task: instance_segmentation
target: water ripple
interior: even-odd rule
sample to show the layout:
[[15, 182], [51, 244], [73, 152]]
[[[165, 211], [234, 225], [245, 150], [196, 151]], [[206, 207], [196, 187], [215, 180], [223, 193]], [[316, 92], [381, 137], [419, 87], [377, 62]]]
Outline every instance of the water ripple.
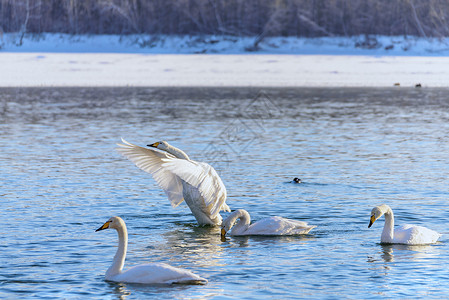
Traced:
[[[448, 252], [446, 221], [449, 217], [447, 184], [449, 139], [449, 107], [446, 89], [267, 89], [261, 93], [258, 89], [195, 88], [2, 88], [0, 94], [0, 134], [4, 137], [0, 159], [2, 209], [0, 223], [3, 233], [0, 243], [0, 298], [83, 298], [96, 299], [115, 298], [130, 299], [155, 298], [170, 299], [359, 298], [446, 298], [449, 291], [447, 270]], [[181, 148], [196, 160], [209, 162], [218, 170], [228, 189], [228, 204], [234, 209], [243, 208], [249, 211], [253, 220], [275, 215], [306, 221], [319, 226], [306, 236], [290, 237], [230, 237], [221, 242], [219, 228], [199, 227], [185, 204], [173, 209], [152, 178], [113, 150], [120, 137], [141, 145], [164, 139]], [[147, 286], [105, 282], [104, 275], [116, 250], [117, 238], [114, 232], [94, 232], [113, 214], [124, 218], [129, 228], [129, 245], [126, 266], [161, 261], [196, 272], [209, 280], [207, 286]], [[380, 245], [381, 222], [367, 229], [371, 207], [387, 202], [394, 210], [397, 224], [413, 223], [431, 228], [444, 234], [439, 243], [427, 246]], [[301, 177], [303, 184], [291, 184], [293, 177]]]

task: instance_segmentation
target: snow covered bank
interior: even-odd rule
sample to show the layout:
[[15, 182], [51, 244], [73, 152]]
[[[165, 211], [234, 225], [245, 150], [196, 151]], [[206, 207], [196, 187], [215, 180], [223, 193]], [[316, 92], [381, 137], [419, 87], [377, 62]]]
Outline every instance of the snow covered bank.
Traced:
[[449, 57], [396, 57], [306, 55], [171, 55], [99, 53], [95, 54], [65, 53], [0, 53], [0, 86], [6, 87], [16, 86], [20, 87], [27, 86], [216, 86], [295, 87], [299, 86], [318, 87], [391, 87], [396, 83], [411, 87], [420, 82], [423, 86], [442, 87], [449, 87]]
[[[245, 48], [252, 45], [253, 39], [239, 39], [235, 41], [210, 37], [195, 41], [187, 37], [172, 38], [167, 40], [146, 40], [141, 36], [121, 38], [117, 36], [75, 37], [48, 35], [41, 39], [25, 39], [22, 46], [15, 46], [13, 35], [3, 36], [3, 47], [0, 51], [0, 87], [50, 86], [231, 86], [276, 87], [390, 87], [397, 83], [403, 86], [411, 87], [418, 83], [431, 87], [449, 87], [449, 57], [442, 56], [449, 53], [444, 42], [419, 40], [414, 40], [413, 46], [409, 40], [388, 38], [377, 38], [377, 46], [371, 49], [349, 46], [349, 40], [329, 39], [291, 39], [275, 38], [264, 41], [259, 52], [246, 52]], [[187, 53], [207, 53], [219, 53], [212, 55]]]
[[449, 39], [428, 39], [412, 37], [404, 37], [370, 36], [368, 41], [365, 36], [353, 37], [333, 37], [313, 38], [277, 37], [265, 38], [259, 45], [258, 51], [247, 51], [253, 49], [255, 37], [213, 36], [167, 36], [133, 35], [122, 36], [114, 35], [82, 35], [52, 34], [26, 35], [19, 47], [20, 35], [9, 33], [0, 37], [0, 52], [19, 52], [94, 53], [129, 53], [162, 54], [268, 54], [346, 55], [411, 56], [449, 56]]

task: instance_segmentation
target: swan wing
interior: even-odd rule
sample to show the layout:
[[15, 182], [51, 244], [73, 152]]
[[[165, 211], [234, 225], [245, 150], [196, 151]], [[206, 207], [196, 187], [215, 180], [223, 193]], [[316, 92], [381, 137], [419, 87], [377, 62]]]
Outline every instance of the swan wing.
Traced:
[[418, 245], [435, 243], [439, 239], [441, 235], [437, 232], [428, 228], [421, 226], [411, 225], [408, 224], [395, 228], [394, 233], [394, 243], [406, 244], [413, 245]]
[[183, 194], [183, 190], [181, 180], [177, 175], [164, 168], [163, 165], [166, 161], [175, 160], [181, 160], [170, 154], [154, 149], [150, 149], [138, 146], [128, 142], [122, 139], [122, 144], [117, 144], [118, 146], [117, 151], [119, 152], [135, 164], [139, 168], [146, 172], [151, 174], [154, 179], [167, 195], [172, 206], [176, 207], [184, 201]]
[[250, 235], [293, 235], [306, 234], [317, 226], [310, 226], [305, 222], [278, 217], [269, 217], [261, 220], [251, 225], [245, 233], [245, 234]]
[[187, 270], [175, 267], [162, 263], [137, 265], [119, 274], [113, 278], [113, 281], [148, 284], [172, 284], [176, 283], [185, 284], [206, 284], [207, 280]]
[[211, 217], [213, 218], [218, 215], [221, 210], [230, 211], [229, 207], [225, 203], [227, 194], [226, 193], [226, 189], [221, 179], [213, 167], [206, 163], [191, 161], [193, 160], [175, 160], [167, 158], [163, 158], [164, 163], [163, 167], [194, 187], [198, 189], [199, 192], [204, 200], [204, 204]]

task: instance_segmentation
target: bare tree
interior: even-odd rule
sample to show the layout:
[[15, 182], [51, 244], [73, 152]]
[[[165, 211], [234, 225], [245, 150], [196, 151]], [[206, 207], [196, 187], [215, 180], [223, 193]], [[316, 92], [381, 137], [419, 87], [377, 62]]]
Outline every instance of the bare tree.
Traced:
[[23, 43], [23, 38], [27, 31], [27, 27], [30, 16], [30, 2], [29, 0], [25, 0], [25, 4], [24, 2], [26, 14], [25, 15], [25, 19], [20, 29], [20, 36], [19, 43], [17, 44], [22, 45]]
[[270, 36], [302, 36], [309, 37], [330, 36], [413, 35], [425, 37], [441, 37], [449, 35], [449, 2], [445, 0], [380, 0], [374, 1], [356, 0], [137, 0], [0, 0], [0, 25], [5, 32], [19, 32], [19, 44], [23, 43], [23, 38], [27, 33], [60, 32], [78, 34], [86, 33], [97, 34], [120, 34], [145, 33], [152, 34], [222, 34], [238, 36], [256, 36], [253, 47], [257, 48], [264, 38]]
[[131, 28], [130, 32], [140, 33], [138, 24], [137, 15], [137, 6], [135, 0], [123, 1], [119, 1], [116, 3], [112, 0], [104, 0], [99, 3], [102, 8], [101, 11], [103, 13], [110, 13], [113, 15], [123, 18]]
[[409, 0], [409, 4], [411, 7], [413, 15], [414, 20], [416, 24], [417, 29], [421, 36], [426, 37], [428, 37], [427, 36], [422, 26], [416, 11], [415, 3], [414, 5], [413, 0]]
[[2, 27], [0, 25], [0, 49], [2, 48], [4, 43], [3, 38], [4, 32]]

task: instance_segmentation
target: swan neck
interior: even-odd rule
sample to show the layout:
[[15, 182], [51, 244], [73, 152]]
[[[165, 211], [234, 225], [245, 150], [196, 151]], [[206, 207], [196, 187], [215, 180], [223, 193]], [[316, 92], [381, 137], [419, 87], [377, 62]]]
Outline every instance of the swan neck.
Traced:
[[394, 236], [394, 216], [393, 212], [390, 208], [384, 215], [385, 215], [385, 222], [384, 227], [381, 238], [381, 242], [389, 243], [393, 242]]
[[188, 160], [190, 160], [187, 154], [181, 150], [173, 146], [169, 145], [168, 145], [166, 149], [166, 153], [167, 152], [173, 155], [178, 158]]
[[240, 234], [247, 230], [250, 224], [251, 220], [249, 213], [247, 211], [240, 209], [231, 214], [229, 218], [230, 228], [234, 227], [232, 231], [232, 234]]
[[117, 250], [113, 260], [113, 263], [107, 271], [106, 273], [106, 277], [114, 276], [115, 275], [120, 274], [124, 266], [124, 264], [126, 256], [128, 240], [128, 236], [126, 227], [118, 227], [117, 230], [119, 242]]

